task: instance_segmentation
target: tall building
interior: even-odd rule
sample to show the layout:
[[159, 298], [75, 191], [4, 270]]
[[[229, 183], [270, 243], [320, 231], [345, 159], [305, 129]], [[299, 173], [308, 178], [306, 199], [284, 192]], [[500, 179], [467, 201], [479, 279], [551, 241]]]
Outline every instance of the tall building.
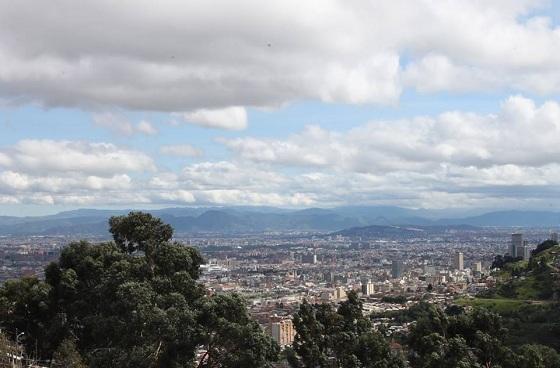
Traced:
[[392, 278], [397, 279], [402, 277], [403, 269], [403, 262], [399, 260], [393, 260], [392, 263]]
[[364, 295], [369, 295], [374, 294], [375, 290], [374, 284], [370, 281], [372, 280], [362, 280], [361, 287], [363, 296]]
[[295, 331], [293, 327], [292, 319], [285, 319], [280, 321], [271, 323], [271, 334], [273, 339], [281, 346], [291, 345], [293, 341], [295, 335]]
[[528, 245], [526, 244], [525, 244], [522, 246], [516, 247], [516, 257], [521, 257], [525, 260], [529, 260], [530, 256], [530, 250]]
[[345, 290], [341, 287], [336, 287], [333, 294], [334, 299], [339, 301], [341, 300], [346, 299], [347, 295]]
[[302, 255], [302, 263], [311, 264], [316, 264], [317, 262], [317, 255], [314, 253], [309, 253]]
[[558, 233], [556, 232], [552, 232], [550, 235], [550, 240], [554, 241], [554, 242], [558, 243], [559, 237]]
[[456, 252], [454, 258], [454, 268], [461, 271], [464, 270], [464, 257], [462, 252]]
[[482, 271], [482, 263], [480, 261], [473, 263], [473, 271], [476, 272], [481, 273]]
[[517, 248], [519, 247], [523, 247], [524, 244], [523, 239], [523, 234], [521, 233], [513, 233], [511, 236], [511, 242], [510, 246], [509, 255], [513, 257], [517, 257]]

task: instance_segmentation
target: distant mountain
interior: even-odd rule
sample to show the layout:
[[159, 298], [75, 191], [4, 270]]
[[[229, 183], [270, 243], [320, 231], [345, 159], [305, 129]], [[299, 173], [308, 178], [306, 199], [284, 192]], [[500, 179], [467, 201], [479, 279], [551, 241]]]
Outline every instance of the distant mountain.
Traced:
[[[555, 227], [560, 225], [560, 213], [547, 211], [498, 211], [470, 216], [456, 217], [460, 211], [412, 209], [388, 206], [349, 206], [333, 208], [311, 208], [299, 210], [264, 207], [235, 206], [233, 207], [182, 207], [153, 210], [147, 210], [172, 225], [177, 233], [214, 232], [233, 233], [275, 231], [316, 231], [329, 233], [351, 228], [372, 227], [361, 231], [380, 234], [395, 231], [416, 231], [410, 228], [422, 229], [438, 227], [455, 227], [459, 225], [484, 226], [500, 226]], [[107, 221], [110, 216], [126, 214], [129, 210], [114, 210], [80, 209], [47, 216], [26, 217], [0, 216], [0, 235], [69, 235], [82, 236], [86, 235], [107, 236]], [[436, 217], [447, 212], [453, 217]]]
[[452, 225], [436, 226], [432, 225], [428, 226], [420, 226], [408, 225], [392, 226], [370, 225], [371, 226], [354, 227], [338, 231], [330, 234], [331, 235], [339, 235], [347, 237], [362, 237], [366, 238], [371, 237], [390, 237], [394, 236], [405, 237], [412, 237], [436, 232], [440, 233], [444, 231], [455, 230], [473, 230], [480, 229], [479, 227], [468, 225]]
[[396, 236], [394, 235], [403, 236], [411, 236], [423, 234], [425, 233], [425, 230], [411, 227], [391, 226], [372, 225], [368, 226], [360, 227], [355, 227], [338, 231], [331, 235], [339, 235], [347, 237], [379, 237]]
[[435, 222], [438, 224], [443, 225], [464, 224], [479, 226], [507, 226], [538, 227], [554, 227], [560, 225], [560, 213], [556, 212], [540, 211], [496, 211], [476, 216], [457, 219], [443, 219]]

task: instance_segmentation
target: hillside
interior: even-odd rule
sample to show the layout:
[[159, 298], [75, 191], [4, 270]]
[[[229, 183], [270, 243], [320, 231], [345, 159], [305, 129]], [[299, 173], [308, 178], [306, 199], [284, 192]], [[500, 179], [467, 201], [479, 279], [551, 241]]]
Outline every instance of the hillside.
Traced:
[[523, 300], [558, 300], [560, 296], [560, 245], [550, 245], [550, 247], [532, 255], [529, 261], [519, 261], [506, 264], [497, 274], [499, 285], [496, 291], [497, 295], [507, 298]]

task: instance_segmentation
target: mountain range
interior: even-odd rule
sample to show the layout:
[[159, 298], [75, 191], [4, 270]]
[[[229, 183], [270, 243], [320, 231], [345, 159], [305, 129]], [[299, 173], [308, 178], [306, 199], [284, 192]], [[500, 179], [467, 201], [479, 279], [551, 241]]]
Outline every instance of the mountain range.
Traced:
[[[483, 213], [471, 211], [412, 209], [389, 206], [347, 206], [326, 209], [320, 208], [311, 208], [300, 210], [293, 210], [270, 207], [189, 207], [158, 209], [149, 211], [174, 227], [176, 233], [239, 233], [272, 231], [308, 231], [333, 232], [345, 229], [372, 226], [389, 226], [402, 225], [428, 227], [439, 227], [463, 225], [478, 226], [555, 227], [560, 225], [560, 212], [512, 210]], [[110, 216], [126, 214], [130, 210], [113, 210], [79, 209], [46, 216], [21, 217], [11, 216], [0, 216], [0, 235], [82, 235], [107, 236], [107, 221]]]

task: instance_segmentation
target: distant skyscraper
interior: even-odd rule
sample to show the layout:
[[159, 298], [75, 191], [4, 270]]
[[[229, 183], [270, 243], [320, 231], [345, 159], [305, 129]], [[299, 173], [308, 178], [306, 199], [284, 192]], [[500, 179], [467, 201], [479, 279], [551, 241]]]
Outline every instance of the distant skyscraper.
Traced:
[[464, 270], [464, 257], [462, 252], [456, 252], [454, 258], [454, 268], [461, 271]]
[[523, 239], [523, 234], [521, 233], [513, 233], [511, 236], [511, 242], [510, 246], [509, 255], [513, 257], [517, 257], [517, 248], [519, 247], [523, 247], [524, 244]]
[[399, 260], [393, 260], [392, 263], [392, 277], [395, 279], [401, 278], [402, 277], [403, 269], [403, 262]]
[[530, 256], [530, 251], [529, 247], [525, 242], [523, 246], [516, 247], [516, 257], [521, 257], [525, 260], [529, 260]]
[[556, 232], [552, 232], [550, 235], [550, 240], [554, 241], [554, 242], [558, 243], [559, 237], [558, 233]]

